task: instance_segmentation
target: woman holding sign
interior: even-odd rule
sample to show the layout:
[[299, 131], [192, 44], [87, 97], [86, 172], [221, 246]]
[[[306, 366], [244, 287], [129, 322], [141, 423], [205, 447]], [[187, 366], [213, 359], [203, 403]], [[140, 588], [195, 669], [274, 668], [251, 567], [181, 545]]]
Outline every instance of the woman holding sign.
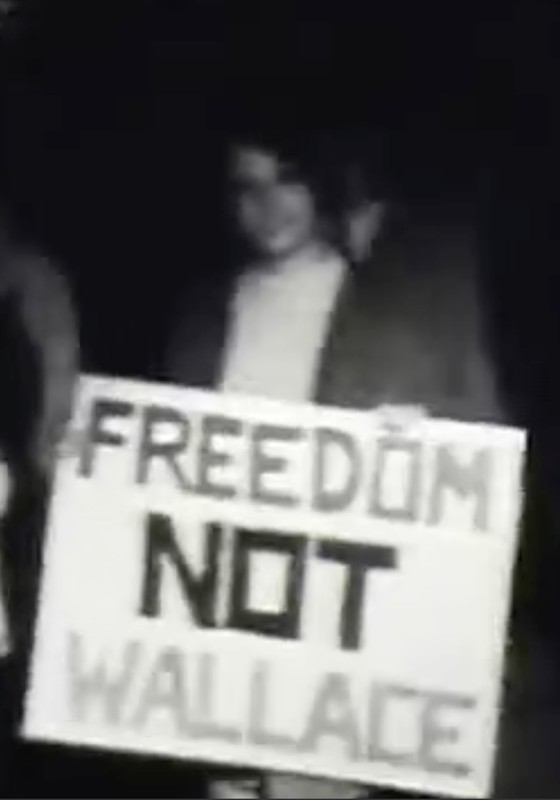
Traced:
[[[432, 218], [429, 213], [410, 212], [385, 204], [369, 186], [367, 196], [347, 202], [325, 203], [326, 166], [317, 163], [317, 152], [295, 160], [288, 146], [258, 132], [238, 137], [229, 150], [228, 171], [231, 209], [239, 255], [231, 270], [209, 271], [207, 281], [197, 275], [178, 313], [168, 353], [166, 376], [181, 384], [294, 400], [304, 400], [361, 409], [384, 405], [421, 407], [434, 416], [482, 422], [500, 420], [503, 413], [494, 378], [478, 286], [474, 237], [464, 225]], [[346, 207], [345, 214], [327, 216]], [[318, 149], [314, 139], [309, 150]]]
[[[225, 280], [196, 287], [186, 300], [175, 330], [169, 354], [167, 377], [175, 383], [300, 402], [310, 401], [353, 408], [414, 407], [437, 416], [470, 421], [494, 421], [500, 418], [500, 406], [486, 358], [475, 287], [470, 241], [455, 230], [446, 236], [437, 226], [415, 221], [400, 213], [390, 213], [379, 197], [362, 198], [369, 202], [347, 208], [348, 247], [336, 246], [333, 204], [326, 203], [326, 160], [318, 165], [316, 139], [308, 150], [286, 148], [286, 143], [256, 132], [238, 136], [228, 151], [228, 176], [230, 207], [242, 255]], [[335, 797], [361, 797], [369, 793], [363, 788], [307, 778], [265, 777], [259, 781], [228, 775], [210, 780], [211, 797]]]

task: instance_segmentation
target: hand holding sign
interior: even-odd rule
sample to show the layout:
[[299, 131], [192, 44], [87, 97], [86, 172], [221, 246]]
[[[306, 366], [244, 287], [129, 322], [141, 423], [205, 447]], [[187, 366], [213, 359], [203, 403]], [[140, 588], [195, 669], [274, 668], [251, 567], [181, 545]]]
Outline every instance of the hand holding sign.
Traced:
[[511, 429], [430, 420], [409, 409], [385, 409], [372, 414], [231, 397], [170, 387], [84, 378], [74, 421], [81, 434], [71, 457], [60, 461], [51, 518], [33, 669], [25, 719], [27, 737], [200, 760], [460, 796], [483, 796], [490, 786], [511, 575], [515, 549], [524, 435]]
[[376, 415], [382, 426], [390, 430], [406, 430], [415, 427], [427, 417], [427, 411], [422, 406], [414, 405], [403, 405], [383, 404], [375, 410]]

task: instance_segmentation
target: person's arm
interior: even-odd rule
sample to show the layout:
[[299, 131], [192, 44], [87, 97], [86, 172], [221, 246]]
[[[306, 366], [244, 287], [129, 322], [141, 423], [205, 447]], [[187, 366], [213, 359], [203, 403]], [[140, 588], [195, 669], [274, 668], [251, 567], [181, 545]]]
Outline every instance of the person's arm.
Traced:
[[466, 366], [469, 398], [472, 408], [472, 413], [475, 418], [485, 422], [497, 424], [509, 424], [509, 415], [501, 396], [497, 372], [498, 368], [493, 357], [491, 347], [481, 332], [476, 339], [473, 347], [468, 357], [468, 362]]
[[451, 363], [457, 371], [457, 418], [468, 421], [507, 425], [509, 417], [502, 391], [499, 362], [489, 282], [479, 266], [480, 248], [476, 231], [451, 228], [447, 234], [442, 255], [442, 262], [446, 268], [442, 286], [441, 301], [449, 313], [448, 332]]
[[32, 436], [32, 456], [37, 466], [50, 473], [56, 456], [56, 449], [71, 414], [74, 386], [78, 373], [78, 331], [69, 288], [63, 276], [45, 259], [35, 256], [19, 257], [12, 274], [21, 312], [23, 325], [37, 353], [41, 371], [42, 401], [41, 413]]
[[496, 424], [511, 424], [510, 413], [502, 389], [500, 356], [494, 325], [489, 287], [483, 283], [481, 275], [473, 270], [470, 282], [462, 287], [459, 298], [459, 308], [465, 316], [466, 327], [465, 346], [465, 360], [463, 368], [465, 372], [465, 387], [468, 410], [473, 420]]

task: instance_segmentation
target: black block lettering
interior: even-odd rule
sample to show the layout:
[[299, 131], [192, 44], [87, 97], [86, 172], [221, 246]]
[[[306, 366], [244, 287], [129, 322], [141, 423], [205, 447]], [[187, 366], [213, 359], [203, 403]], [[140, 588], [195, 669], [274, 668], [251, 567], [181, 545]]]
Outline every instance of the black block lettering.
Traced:
[[[286, 535], [273, 532], [238, 529], [235, 536], [230, 611], [228, 627], [281, 638], [294, 639], [299, 636], [302, 593], [305, 569], [306, 538], [302, 536]], [[272, 552], [287, 556], [288, 562], [286, 584], [286, 600], [284, 609], [277, 613], [264, 612], [248, 608], [250, 581], [250, 558], [251, 552]]]
[[397, 560], [395, 548], [378, 545], [368, 545], [332, 540], [324, 540], [319, 543], [318, 553], [319, 557], [328, 560], [347, 566], [345, 593], [341, 609], [340, 626], [341, 647], [350, 651], [360, 647], [362, 622], [365, 581], [368, 570], [375, 569], [395, 569]]
[[222, 540], [222, 530], [218, 525], [210, 524], [206, 526], [206, 542], [205, 565], [199, 577], [194, 575], [181, 550], [175, 537], [171, 520], [165, 514], [150, 513], [147, 520], [144, 574], [141, 593], [140, 615], [157, 618], [161, 613], [161, 594], [164, 562], [171, 564], [177, 576], [183, 596], [197, 624], [203, 627], [214, 627], [220, 549]]

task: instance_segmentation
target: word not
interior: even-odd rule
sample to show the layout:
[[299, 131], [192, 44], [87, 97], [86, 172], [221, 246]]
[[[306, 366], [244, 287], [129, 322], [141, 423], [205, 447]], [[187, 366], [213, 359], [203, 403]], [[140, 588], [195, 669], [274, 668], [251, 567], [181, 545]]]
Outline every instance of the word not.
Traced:
[[[211, 523], [205, 525], [205, 564], [196, 575], [180, 548], [170, 519], [167, 515], [150, 513], [147, 518], [145, 555], [140, 612], [143, 616], [156, 617], [161, 616], [161, 598], [164, 567], [172, 566], [184, 599], [197, 625], [201, 627], [218, 627], [217, 604], [220, 582], [224, 582], [230, 587], [228, 616], [223, 627], [287, 639], [299, 639], [302, 612], [305, 607], [307, 569], [310, 558], [309, 540], [306, 536], [240, 528], [233, 530], [233, 555], [228, 576], [220, 573], [220, 555], [223, 549], [225, 532], [221, 526]], [[394, 569], [397, 565], [396, 549], [389, 546], [357, 543], [322, 538], [314, 540], [315, 558], [336, 563], [345, 568], [346, 582], [341, 604], [339, 632], [341, 648], [350, 650], [359, 648], [362, 626], [362, 615], [367, 574], [374, 569]], [[283, 609], [273, 612], [254, 609], [249, 606], [251, 574], [251, 553], [268, 552], [284, 557], [287, 565]]]

